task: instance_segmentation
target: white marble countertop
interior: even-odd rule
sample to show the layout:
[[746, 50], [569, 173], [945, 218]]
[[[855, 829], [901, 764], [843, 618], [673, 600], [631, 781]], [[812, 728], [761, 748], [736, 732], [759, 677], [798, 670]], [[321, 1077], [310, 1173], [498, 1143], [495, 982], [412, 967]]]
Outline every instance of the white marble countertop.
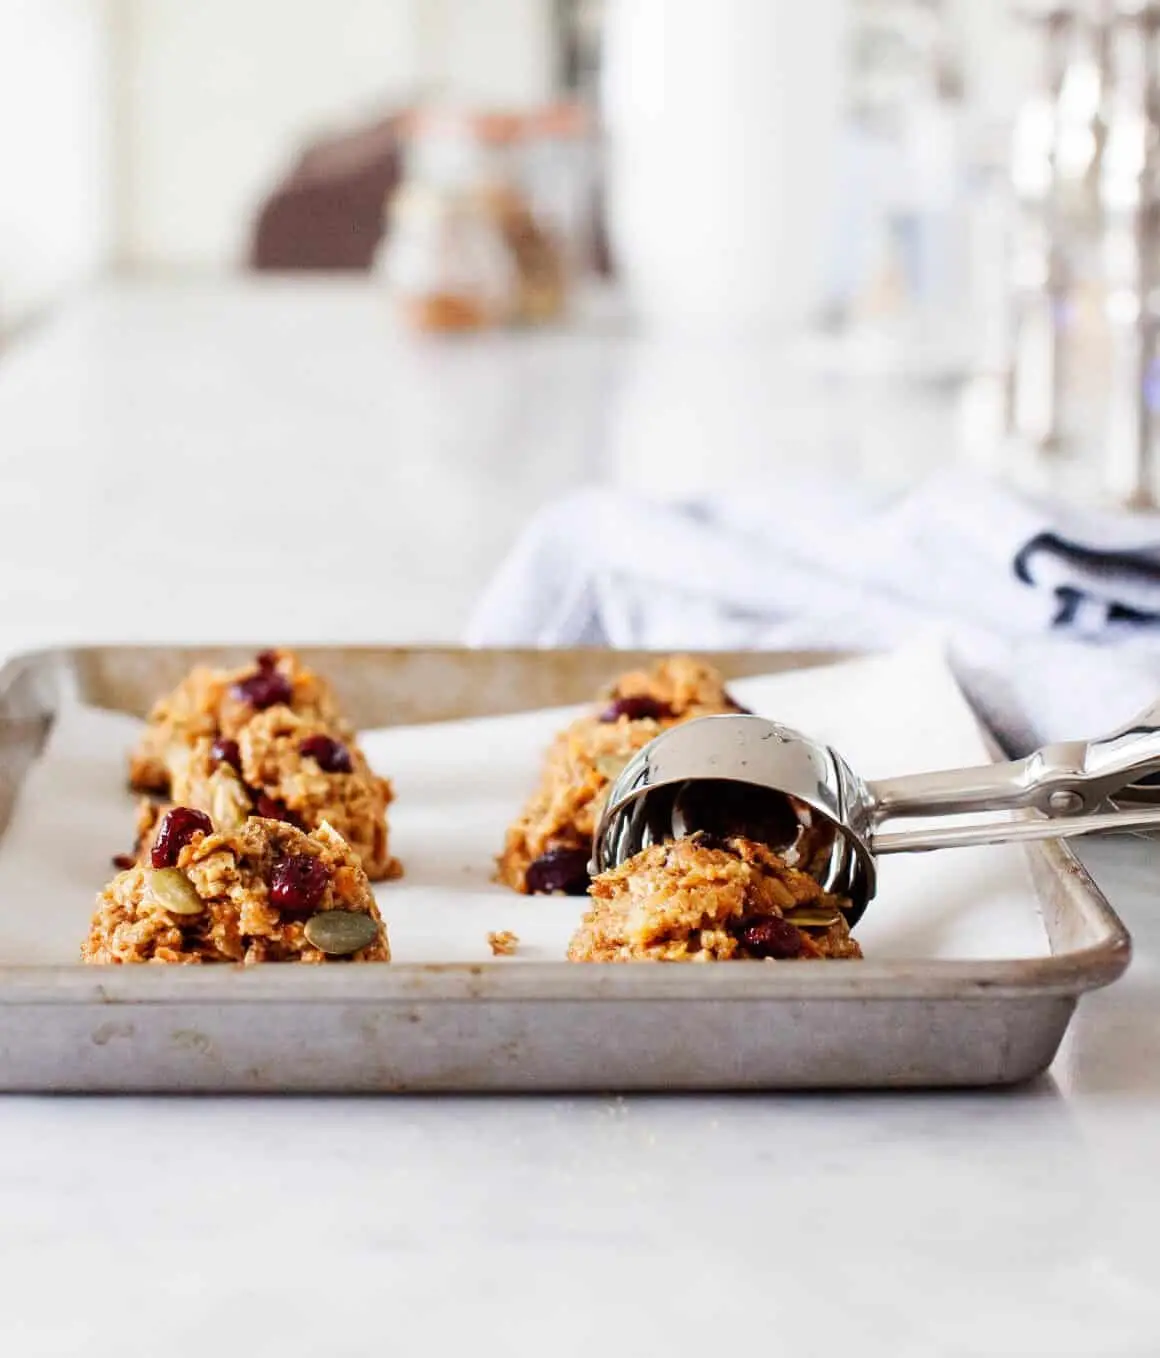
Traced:
[[[1150, 1355], [1160, 1352], [1160, 1289], [1149, 1248], [1160, 1201], [1153, 1159], [1160, 1136], [1160, 920], [1155, 909], [1160, 850], [1140, 839], [1091, 845], [1085, 856], [1136, 935], [1136, 961], [1124, 982], [1085, 1001], [1051, 1076], [1026, 1089], [989, 1094], [287, 1100], [11, 1098], [0, 1100], [0, 1353], [188, 1356], [215, 1350], [303, 1355], [451, 1353], [493, 1346], [513, 1355], [739, 1352], [886, 1355]], [[915, 392], [904, 406], [879, 386], [796, 372], [750, 350], [648, 345], [600, 327], [458, 345], [408, 343], [391, 334], [379, 299], [363, 284], [121, 288], [97, 294], [0, 358], [0, 650], [68, 639], [453, 640], [478, 585], [524, 517], [547, 495], [585, 478], [688, 491], [736, 473], [771, 478], [789, 453], [897, 479], [919, 470], [956, 436], [946, 393]]]

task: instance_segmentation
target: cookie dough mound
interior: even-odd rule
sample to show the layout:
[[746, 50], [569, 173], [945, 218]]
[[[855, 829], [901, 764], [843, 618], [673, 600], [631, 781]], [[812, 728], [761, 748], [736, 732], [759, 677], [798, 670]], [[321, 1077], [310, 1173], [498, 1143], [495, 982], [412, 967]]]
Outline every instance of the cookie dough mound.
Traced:
[[659, 734], [661, 727], [654, 719], [622, 720], [607, 724], [588, 716], [579, 719], [557, 737], [548, 753], [539, 786], [507, 832], [504, 849], [498, 861], [498, 879], [515, 890], [527, 894], [584, 894], [588, 885], [587, 865], [597, 824], [608, 788], [630, 757]]
[[664, 730], [691, 718], [741, 710], [726, 690], [722, 676], [710, 666], [689, 657], [678, 656], [660, 660], [651, 670], [626, 673], [600, 697], [593, 711], [577, 719], [554, 740], [546, 757], [540, 783], [507, 833], [498, 862], [497, 880], [524, 894], [583, 894], [588, 884], [587, 866], [594, 833], [608, 788], [629, 758]]
[[374, 774], [354, 737], [338, 741], [321, 722], [298, 715], [288, 707], [276, 706], [255, 715], [241, 730], [231, 749], [223, 753], [220, 742], [203, 738], [194, 744], [187, 759], [173, 770], [172, 799], [208, 812], [220, 829], [236, 827], [251, 815], [284, 820], [310, 832], [326, 822], [354, 848], [372, 881], [400, 876], [401, 867], [390, 853], [387, 808], [394, 796], [389, 781]]
[[793, 960], [861, 957], [861, 951], [838, 908], [846, 903], [825, 893], [814, 879], [788, 865], [764, 845], [737, 837], [722, 839], [702, 834], [650, 847], [618, 867], [598, 876], [591, 885], [593, 903], [572, 940], [567, 954], [571, 961], [628, 961], [705, 962], [748, 959]]
[[618, 703], [627, 707], [634, 701], [655, 706], [661, 710], [655, 715], [667, 726], [693, 717], [743, 711], [729, 693], [722, 675], [715, 667], [689, 656], [679, 655], [662, 659], [649, 670], [633, 671], [622, 675], [603, 695], [606, 720]]
[[174, 808], [187, 822], [183, 834], [166, 838], [166, 824], [160, 825], [157, 843], [167, 843], [171, 851], [162, 867], [143, 862], [117, 875], [100, 895], [81, 954], [84, 963], [146, 963], [177, 964], [291, 962], [389, 962], [388, 936], [366, 875], [354, 850], [327, 824], [308, 834], [282, 821], [254, 817], [230, 831], [187, 829], [198, 813], [186, 808]]
[[142, 738], [130, 758], [130, 784], [135, 790], [161, 795], [169, 794], [174, 769], [182, 766], [199, 740], [223, 738], [236, 740], [244, 727], [260, 712], [279, 704], [306, 718], [320, 722], [339, 739], [350, 737], [350, 729], [340, 716], [330, 684], [308, 668], [289, 650], [263, 651], [251, 665], [232, 670], [197, 667], [168, 695], [159, 701], [150, 712]]

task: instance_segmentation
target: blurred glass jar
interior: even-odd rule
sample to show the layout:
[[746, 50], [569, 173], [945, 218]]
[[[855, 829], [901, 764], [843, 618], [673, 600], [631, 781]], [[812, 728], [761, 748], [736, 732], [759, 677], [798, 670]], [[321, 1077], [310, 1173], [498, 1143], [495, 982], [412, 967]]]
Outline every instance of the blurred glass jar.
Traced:
[[510, 256], [491, 219], [473, 195], [421, 182], [405, 183], [393, 197], [390, 210], [390, 228], [380, 265], [405, 322], [417, 330], [441, 332], [471, 331], [502, 323], [508, 315], [514, 282]]
[[536, 221], [562, 254], [562, 265], [568, 290], [595, 268], [598, 182], [596, 145], [590, 111], [580, 102], [564, 102], [544, 107], [528, 116], [522, 144], [521, 181]]
[[509, 252], [514, 270], [514, 290], [511, 308], [512, 321], [531, 324], [553, 320], [564, 311], [568, 293], [568, 281], [562, 242], [546, 211], [550, 199], [541, 192], [550, 183], [544, 172], [547, 162], [538, 152], [545, 142], [537, 135], [534, 115], [490, 113], [477, 115], [470, 121], [477, 143], [476, 187], [482, 204], [491, 216]]
[[560, 224], [558, 181], [545, 171], [559, 163], [544, 155], [534, 116], [442, 110], [418, 114], [412, 121], [404, 181], [392, 200], [380, 266], [410, 323], [427, 330], [467, 330], [495, 324], [546, 322], [563, 312], [569, 292], [569, 262]]
[[451, 332], [476, 330], [504, 322], [510, 311], [515, 276], [509, 253], [493, 217], [478, 196], [479, 158], [473, 135], [463, 118], [423, 113], [410, 119], [404, 179], [387, 206], [387, 232], [376, 264], [399, 307], [403, 321], [418, 330]]

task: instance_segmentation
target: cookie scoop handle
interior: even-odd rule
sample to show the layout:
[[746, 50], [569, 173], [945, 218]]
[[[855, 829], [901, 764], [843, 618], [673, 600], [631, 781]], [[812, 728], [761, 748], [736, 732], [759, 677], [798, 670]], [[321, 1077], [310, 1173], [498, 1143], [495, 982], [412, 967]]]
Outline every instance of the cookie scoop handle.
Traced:
[[[1111, 808], [1108, 798], [1160, 770], [1160, 704], [1154, 704], [1131, 722], [1099, 740], [1052, 743], [1019, 760], [866, 783], [871, 823], [870, 848], [878, 854], [973, 844], [1072, 836], [1102, 831], [1140, 828], [1160, 824], [1160, 807]], [[881, 827], [897, 819], [965, 816], [985, 812], [1017, 813], [1002, 819], [960, 824], [940, 822], [912, 830], [887, 830]]]

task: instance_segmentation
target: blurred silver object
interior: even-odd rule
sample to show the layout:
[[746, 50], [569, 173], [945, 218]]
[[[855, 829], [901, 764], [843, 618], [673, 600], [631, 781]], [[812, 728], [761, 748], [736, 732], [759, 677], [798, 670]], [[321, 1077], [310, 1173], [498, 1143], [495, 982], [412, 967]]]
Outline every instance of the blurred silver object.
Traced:
[[[626, 861], [645, 847], [710, 827], [697, 811], [714, 808], [712, 800], [693, 795], [705, 781], [741, 784], [785, 799], [780, 807], [763, 804], [754, 817], [776, 828], [775, 839], [788, 821], [791, 832], [772, 846], [794, 855], [806, 837], [812, 839], [807, 865], [826, 890], [849, 899], [848, 922], [855, 924], [876, 892], [876, 857], [881, 854], [1057, 838], [1160, 824], [1160, 807], [1109, 808], [1108, 799], [1160, 768], [1160, 706], [1159, 702], [1132, 723], [1100, 740], [1054, 743], [1016, 761], [873, 781], [863, 780], [834, 749], [787, 726], [752, 715], [713, 716], [688, 722], [663, 733], [630, 760], [611, 788], [594, 840], [592, 871], [598, 873]], [[884, 830], [891, 821], [917, 818], [927, 821], [920, 829]], [[985, 812], [1004, 813], [998, 817], [955, 820]], [[819, 842], [818, 829], [830, 832]]]
[[1012, 323], [1008, 385], [1008, 432], [1039, 450], [1055, 450], [1069, 443], [1099, 456], [1103, 487], [1117, 502], [1132, 507], [1154, 507], [1156, 500], [1157, 311], [1156, 307], [1160, 150], [1160, 5], [1143, 0], [1075, 0], [1071, 3], [1019, 9], [1036, 33], [1040, 75], [1017, 116], [1012, 143], [1011, 177], [1016, 206], [1009, 279]]
[[1101, 165], [1100, 198], [1103, 216], [1103, 257], [1112, 372], [1107, 434], [1107, 473], [1109, 488], [1118, 499], [1133, 507], [1154, 507], [1156, 500], [1157, 313], [1156, 308], [1160, 153], [1156, 145], [1160, 132], [1160, 6], [1120, 1], [1108, 16], [1110, 78], [1106, 145]]
[[1016, 117], [1012, 140], [1010, 172], [1016, 207], [1010, 262], [1012, 313], [1012, 351], [1008, 397], [1008, 430], [1038, 449], [1055, 449], [1063, 442], [1077, 309], [1077, 288], [1084, 269], [1085, 248], [1095, 235], [1097, 215], [1093, 189], [1103, 149], [1101, 112], [1107, 76], [1105, 24], [1091, 3], [1019, 8], [1020, 17], [1035, 31], [1038, 74]]

